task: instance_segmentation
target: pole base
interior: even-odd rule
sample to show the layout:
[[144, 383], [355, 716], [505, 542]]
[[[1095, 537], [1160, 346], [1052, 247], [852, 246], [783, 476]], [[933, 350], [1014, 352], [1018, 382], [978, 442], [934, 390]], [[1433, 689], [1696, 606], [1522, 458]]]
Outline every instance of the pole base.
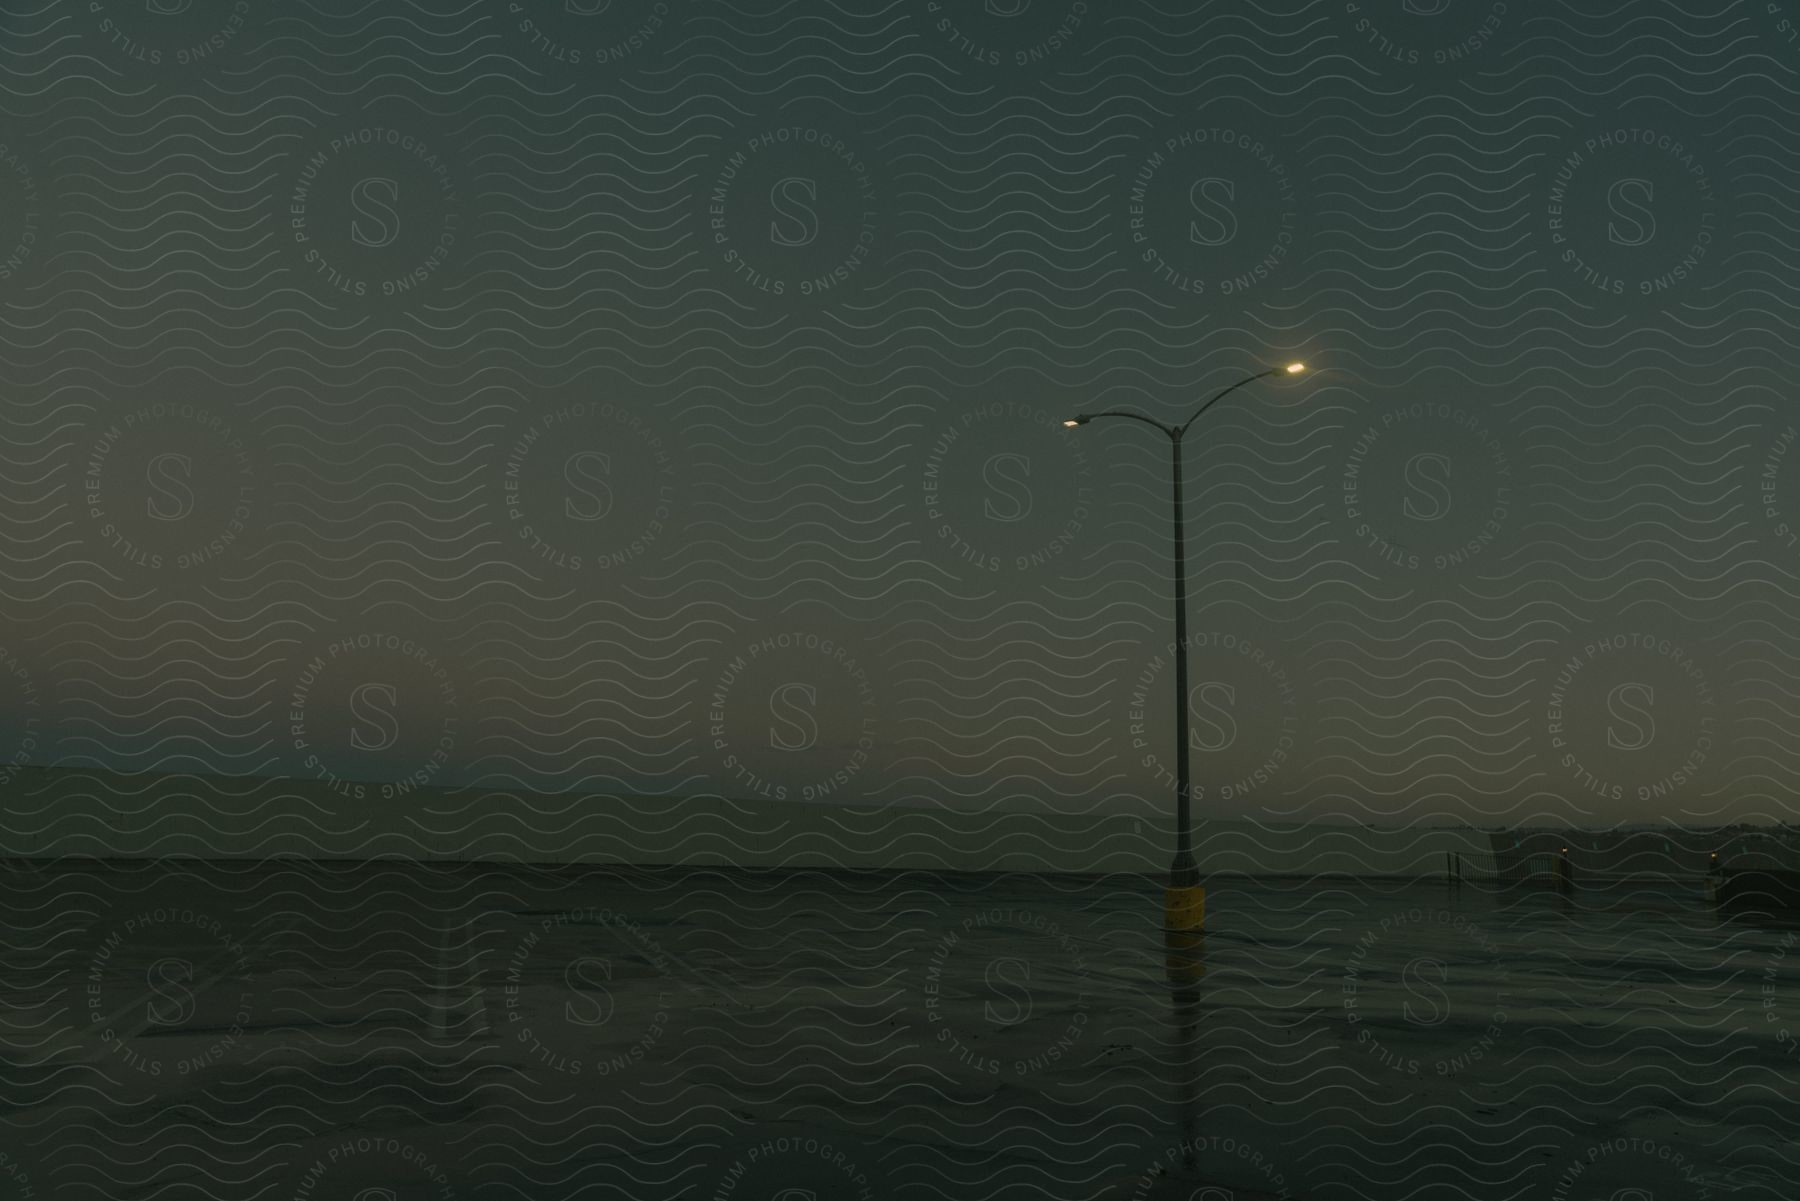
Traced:
[[1197, 984], [1206, 974], [1206, 934], [1200, 930], [1165, 930], [1165, 963], [1169, 984], [1178, 989]]
[[1204, 929], [1205, 903], [1205, 889], [1202, 885], [1165, 888], [1165, 929], [1172, 931], [1198, 931]]

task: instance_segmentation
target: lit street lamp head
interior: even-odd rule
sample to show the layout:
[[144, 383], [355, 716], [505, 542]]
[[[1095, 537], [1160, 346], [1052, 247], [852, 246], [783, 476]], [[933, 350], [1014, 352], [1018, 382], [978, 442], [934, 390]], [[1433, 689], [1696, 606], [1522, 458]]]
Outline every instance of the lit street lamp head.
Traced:
[[1065, 427], [1072, 428], [1088, 423], [1091, 419], [1087, 414], [1079, 414], [1075, 417], [1070, 419], [1065, 419], [1062, 423]]
[[1286, 371], [1290, 374], [1298, 374], [1306, 371], [1306, 365], [1302, 362], [1294, 362], [1286, 365]]

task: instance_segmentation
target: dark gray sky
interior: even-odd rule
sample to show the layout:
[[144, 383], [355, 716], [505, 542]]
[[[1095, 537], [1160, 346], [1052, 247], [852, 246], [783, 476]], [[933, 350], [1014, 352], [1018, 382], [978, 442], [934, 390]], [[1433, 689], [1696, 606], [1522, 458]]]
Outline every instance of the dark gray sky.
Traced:
[[1168, 445], [1152, 429], [1119, 420], [1063, 431], [1061, 415], [1124, 406], [1174, 422], [1241, 374], [1298, 356], [1319, 370], [1250, 387], [1207, 415], [1186, 445], [1195, 769], [1202, 815], [1481, 822], [1786, 819], [1794, 786], [1800, 493], [1794, 456], [1799, 44], [1783, 6], [1462, 5], [1419, 0], [1264, 9], [1032, 0], [712, 6], [681, 0], [282, 7], [217, 0], [113, 1], [9, 14], [0, 71], [0, 283], [5, 555], [6, 747], [43, 763], [533, 788], [1163, 812], [1172, 789]]

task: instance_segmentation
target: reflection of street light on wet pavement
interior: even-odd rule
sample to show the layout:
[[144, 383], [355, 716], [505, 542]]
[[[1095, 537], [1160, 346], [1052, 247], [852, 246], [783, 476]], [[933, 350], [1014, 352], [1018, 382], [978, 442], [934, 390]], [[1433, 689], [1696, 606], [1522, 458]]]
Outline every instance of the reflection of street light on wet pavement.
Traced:
[[1171, 930], [1165, 930], [1165, 962], [1176, 1032], [1172, 1045], [1174, 1060], [1172, 1066], [1177, 1086], [1177, 1127], [1184, 1154], [1184, 1167], [1191, 1175], [1195, 1166], [1194, 1142], [1198, 1127], [1198, 1091], [1199, 1060], [1197, 1030], [1201, 993], [1200, 983], [1206, 973], [1206, 934], [1201, 930]]
[[1173, 484], [1175, 617], [1176, 630], [1177, 788], [1177, 842], [1166, 899], [1166, 928], [1175, 930], [1203, 928], [1204, 919], [1204, 892], [1191, 847], [1189, 747], [1186, 626], [1185, 557], [1183, 499], [1182, 437], [1195, 420], [1216, 402], [1242, 386], [1268, 376], [1280, 374], [1299, 375], [1307, 369], [1304, 363], [1294, 362], [1281, 367], [1272, 367], [1239, 380], [1210, 398], [1182, 425], [1174, 428], [1141, 414], [1117, 411], [1078, 415], [1062, 423], [1072, 429], [1099, 417], [1128, 417], [1154, 426], [1170, 437], [1172, 450]]

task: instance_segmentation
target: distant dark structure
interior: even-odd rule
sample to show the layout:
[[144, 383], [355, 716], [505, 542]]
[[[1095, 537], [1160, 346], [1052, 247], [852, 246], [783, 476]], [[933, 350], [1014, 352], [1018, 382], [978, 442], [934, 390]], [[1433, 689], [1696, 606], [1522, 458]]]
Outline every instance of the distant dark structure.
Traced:
[[1492, 833], [1493, 863], [1476, 868], [1465, 861], [1460, 867], [1466, 879], [1482, 876], [1503, 882], [1569, 883], [1581, 887], [1612, 883], [1644, 883], [1674, 880], [1696, 885], [1715, 873], [1731, 874], [1755, 869], [1800, 873], [1800, 832], [1789, 828], [1735, 826], [1712, 828], [1655, 828], [1609, 831], [1586, 831], [1555, 829], [1504, 831]]

